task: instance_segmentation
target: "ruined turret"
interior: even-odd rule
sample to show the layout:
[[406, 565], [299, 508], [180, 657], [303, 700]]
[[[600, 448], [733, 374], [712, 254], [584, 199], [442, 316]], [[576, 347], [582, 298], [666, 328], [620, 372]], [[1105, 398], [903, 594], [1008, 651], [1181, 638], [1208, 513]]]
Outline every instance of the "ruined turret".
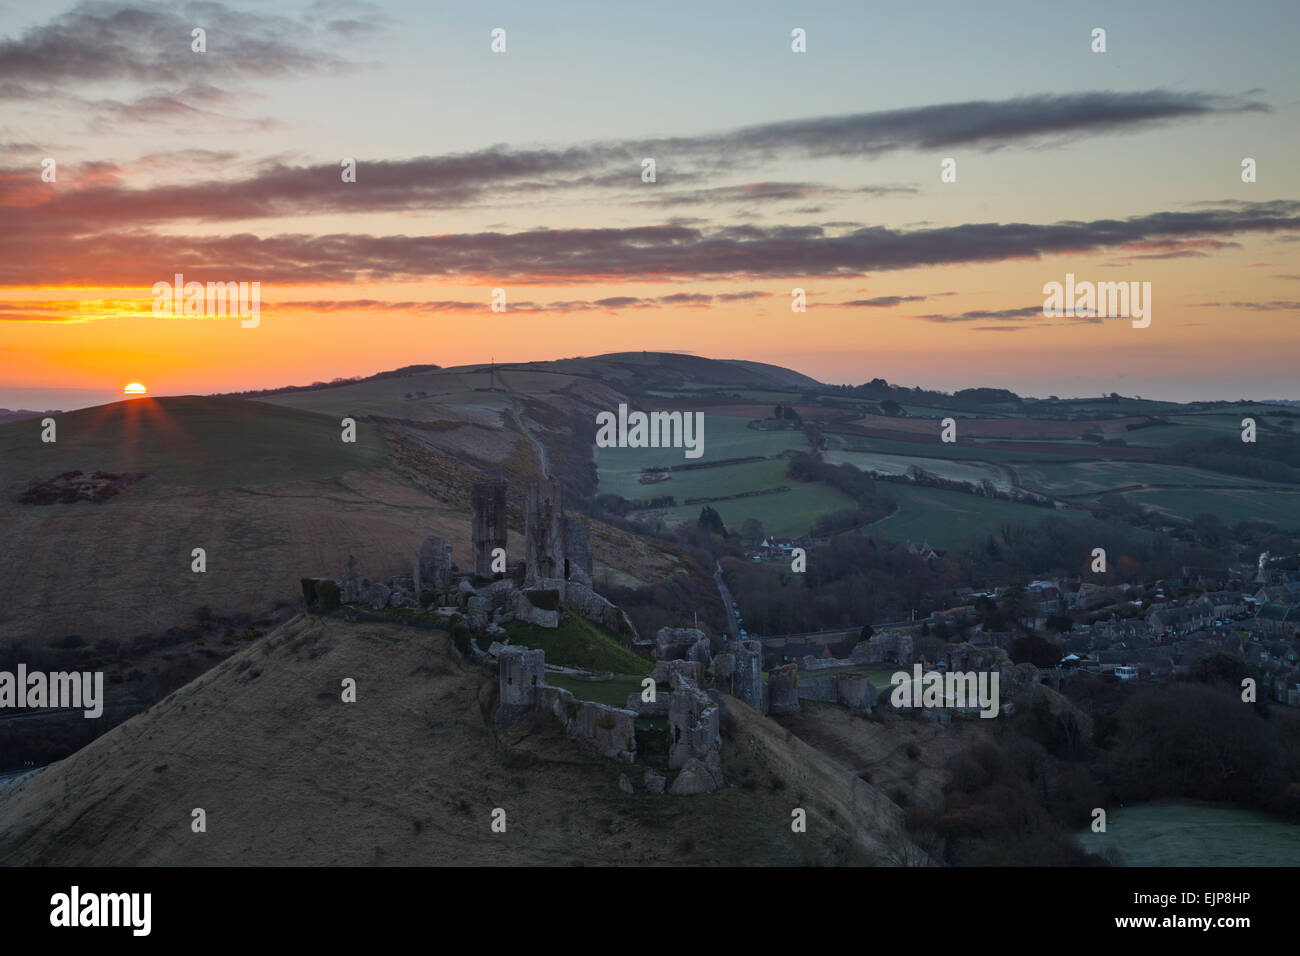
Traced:
[[474, 573], [480, 577], [491, 577], [493, 573], [491, 568], [493, 550], [499, 548], [505, 550], [507, 542], [506, 482], [497, 480], [476, 482], [472, 487], [472, 541]]
[[525, 516], [526, 586], [534, 586], [547, 579], [554, 579], [563, 577], [565, 557], [565, 527], [563, 507], [562, 483], [554, 480], [543, 480], [532, 484], [527, 491]]

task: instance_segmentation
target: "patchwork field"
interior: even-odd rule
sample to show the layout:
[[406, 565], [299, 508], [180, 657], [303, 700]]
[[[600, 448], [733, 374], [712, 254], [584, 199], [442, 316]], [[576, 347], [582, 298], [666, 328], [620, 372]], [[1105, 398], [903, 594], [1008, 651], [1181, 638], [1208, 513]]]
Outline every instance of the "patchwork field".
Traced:
[[619, 480], [616, 476], [631, 476], [635, 484], [635, 476], [648, 467], [662, 467], [700, 462], [707, 463], [731, 458], [755, 456], [773, 457], [787, 450], [807, 451], [808, 443], [802, 432], [781, 430], [767, 431], [747, 428], [748, 419], [730, 416], [705, 414], [703, 454], [699, 459], [686, 459], [683, 448], [596, 448], [596, 460], [600, 476], [600, 493], [606, 493], [606, 480]]
[[[1055, 441], [1081, 438], [1087, 432], [1098, 432], [1105, 435], [1121, 435], [1127, 431], [1127, 425], [1145, 422], [1143, 417], [1128, 417], [1114, 419], [1069, 421], [1016, 418], [968, 418], [958, 426], [958, 441], [963, 437], [997, 439]], [[899, 418], [882, 415], [866, 415], [852, 424], [873, 430], [890, 431], [921, 435], [938, 435], [940, 422], [936, 419]]]
[[761, 461], [673, 472], [669, 480], [643, 485], [636, 480], [640, 472], [617, 472], [607, 475], [602, 469], [599, 491], [633, 499], [671, 495], [681, 504], [688, 498], [710, 497], [738, 492], [772, 488], [790, 484], [787, 474], [787, 461], [783, 459], [766, 459]]
[[912, 416], [927, 418], [941, 418], [945, 417], [962, 418], [979, 418], [981, 413], [964, 410], [951, 409], [939, 407], [902, 404], [903, 410]]
[[[801, 431], [766, 431], [748, 428], [746, 418], [705, 414], [704, 455], [698, 459], [686, 459], [681, 448], [597, 448], [595, 458], [599, 476], [597, 493], [616, 494], [632, 500], [672, 495], [679, 504], [676, 508], [637, 513], [639, 518], [658, 517], [673, 525], [697, 520], [703, 504], [684, 505], [686, 498], [718, 497], [789, 486], [786, 492], [713, 503], [729, 527], [738, 529], [745, 518], [756, 516], [770, 533], [788, 537], [804, 533], [820, 513], [852, 506], [850, 498], [827, 487], [788, 480], [786, 460], [778, 457], [782, 452], [807, 450], [807, 441]], [[669, 480], [643, 485], [637, 479], [645, 468], [671, 466], [761, 455], [766, 460], [673, 471]]]
[[[792, 537], [805, 534], [819, 516], [854, 507], [854, 502], [846, 495], [825, 485], [785, 480], [790, 490], [780, 493], [726, 501], [712, 502], [707, 505], [719, 513], [729, 531], [739, 531], [745, 519], [753, 517], [762, 522], [765, 533], [783, 537]], [[704, 505], [697, 504], [637, 513], [639, 518], [659, 517], [671, 526], [696, 521]]]

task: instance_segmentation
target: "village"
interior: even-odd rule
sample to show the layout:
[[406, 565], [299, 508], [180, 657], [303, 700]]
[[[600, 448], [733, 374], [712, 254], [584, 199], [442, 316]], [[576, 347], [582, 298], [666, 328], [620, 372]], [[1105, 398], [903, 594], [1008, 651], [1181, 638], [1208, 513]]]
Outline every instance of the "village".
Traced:
[[[868, 629], [875, 635], [904, 635], [916, 642], [929, 637], [932, 648], [961, 643], [1010, 653], [1017, 634], [1011, 630], [987, 630], [979, 621], [983, 607], [1008, 607], [1024, 630], [1044, 634], [1063, 651], [1060, 661], [1052, 667], [1055, 682], [1077, 673], [1111, 674], [1122, 680], [1168, 681], [1189, 676], [1196, 662], [1219, 653], [1240, 659], [1267, 678], [1258, 691], [1280, 705], [1300, 706], [1300, 573], [1293, 560], [1262, 554], [1255, 565], [1218, 568], [1183, 567], [1180, 576], [1143, 585], [1099, 585], [1076, 579], [1035, 579], [1022, 586], [1010, 585], [980, 592], [964, 586], [951, 592], [951, 606], [918, 619], [876, 624]], [[800, 661], [803, 669], [831, 667], [862, 635], [849, 629], [761, 638], [767, 653], [788, 661]], [[794, 551], [814, 547], [815, 539], [766, 537], [748, 552], [750, 562], [790, 562]], [[939, 561], [943, 555], [926, 542], [907, 541], [898, 546], [901, 551], [925, 561]], [[941, 669], [947, 666], [944, 652], [917, 653], [918, 662]]]

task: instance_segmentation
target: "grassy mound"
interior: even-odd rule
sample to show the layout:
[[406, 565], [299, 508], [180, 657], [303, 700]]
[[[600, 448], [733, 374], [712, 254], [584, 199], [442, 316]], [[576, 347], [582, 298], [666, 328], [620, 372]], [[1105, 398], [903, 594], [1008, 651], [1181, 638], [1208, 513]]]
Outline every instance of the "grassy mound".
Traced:
[[651, 661], [625, 648], [613, 634], [599, 625], [571, 612], [563, 611], [558, 628], [544, 628], [521, 621], [510, 621], [503, 625], [513, 644], [542, 649], [545, 653], [547, 663], [576, 667], [619, 674], [648, 674], [654, 665]]

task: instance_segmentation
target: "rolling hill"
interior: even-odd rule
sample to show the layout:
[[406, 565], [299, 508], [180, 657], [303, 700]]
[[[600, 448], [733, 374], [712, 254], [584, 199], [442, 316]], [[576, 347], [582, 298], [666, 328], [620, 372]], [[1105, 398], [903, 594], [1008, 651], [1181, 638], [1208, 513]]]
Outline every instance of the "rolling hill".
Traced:
[[[549, 723], [526, 722], [499, 734], [492, 727], [497, 678], [492, 671], [462, 659], [445, 634], [382, 624], [353, 624], [304, 614], [59, 763], [0, 790], [0, 865], [359, 865], [686, 864], [779, 865], [926, 861], [904, 832], [902, 810], [849, 769], [730, 697], [725, 700], [735, 719], [734, 742], [723, 747], [724, 771], [735, 784], [705, 798], [645, 793], [634, 770], [635, 793], [624, 793], [617, 784], [623, 767], [588, 754]], [[791, 807], [807, 809], [808, 833], [791, 833]], [[341, 703], [340, 684], [345, 676], [356, 680], [357, 702]], [[506, 833], [491, 832], [491, 814], [497, 807], [506, 811]], [[193, 809], [206, 813], [206, 832], [192, 832]]]

